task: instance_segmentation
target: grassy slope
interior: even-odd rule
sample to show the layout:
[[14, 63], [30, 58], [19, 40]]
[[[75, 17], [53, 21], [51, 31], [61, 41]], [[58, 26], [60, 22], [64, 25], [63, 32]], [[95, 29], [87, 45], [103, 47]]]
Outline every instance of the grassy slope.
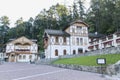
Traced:
[[106, 54], [108, 55], [104, 55], [90, 56], [84, 56], [76, 58], [72, 58], [64, 59], [57, 60], [54, 62], [52, 63], [55, 64], [76, 64], [80, 65], [93, 66], [98, 66], [96, 62], [96, 59], [99, 58], [106, 58], [106, 64], [108, 65], [109, 64], [113, 64], [117, 62], [119, 59], [120, 61], [120, 54]]

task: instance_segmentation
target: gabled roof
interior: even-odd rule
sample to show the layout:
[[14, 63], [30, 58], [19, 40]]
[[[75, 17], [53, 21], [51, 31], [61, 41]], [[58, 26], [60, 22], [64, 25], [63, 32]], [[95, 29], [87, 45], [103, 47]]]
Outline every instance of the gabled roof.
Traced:
[[72, 25], [76, 23], [80, 23], [85, 25], [85, 26], [89, 27], [90, 26], [81, 20], [77, 20], [70, 23], [70, 24], [63, 29], [63, 31], [69, 27], [71, 26], [69, 25]]
[[57, 30], [45, 29], [45, 31], [48, 35], [59, 36], [69, 36], [71, 35], [61, 30]]
[[18, 43], [23, 44], [29, 43], [30, 44], [37, 44], [33, 42], [24, 36], [21, 37], [16, 39], [8, 43], [13, 43], [14, 44]]
[[87, 26], [88, 27], [89, 27], [88, 24], [87, 24], [81, 20], [77, 20], [75, 21], [70, 23], [70, 25], [74, 24], [75, 23], [81, 23]]

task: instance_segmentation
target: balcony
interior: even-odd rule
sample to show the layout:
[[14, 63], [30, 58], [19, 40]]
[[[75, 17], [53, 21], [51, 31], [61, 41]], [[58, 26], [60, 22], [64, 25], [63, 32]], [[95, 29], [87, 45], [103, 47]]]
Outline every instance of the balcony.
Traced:
[[15, 49], [15, 53], [19, 53], [17, 54], [22, 53], [24, 54], [25, 53], [30, 53], [30, 49]]
[[113, 39], [113, 35], [109, 35], [108, 38], [108, 40]]
[[103, 36], [102, 41], [106, 41], [106, 37], [104, 37]]

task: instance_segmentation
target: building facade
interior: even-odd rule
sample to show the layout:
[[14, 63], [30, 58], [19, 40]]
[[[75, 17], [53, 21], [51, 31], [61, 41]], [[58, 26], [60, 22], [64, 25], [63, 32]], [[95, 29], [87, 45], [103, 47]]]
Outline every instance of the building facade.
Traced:
[[38, 44], [37, 46], [36, 42], [33, 41], [23, 36], [24, 37], [17, 38], [19, 39], [12, 40], [12, 41], [7, 43], [6, 45], [5, 58], [7, 61], [12, 62], [28, 62], [31, 61], [29, 60], [34, 61], [38, 59], [37, 55], [38, 51]]
[[116, 33], [106, 36], [98, 38], [89, 38], [89, 45], [88, 50], [91, 51], [95, 50], [108, 48], [111, 47], [115, 47], [120, 46], [120, 32], [116, 32]]
[[88, 51], [89, 42], [88, 35], [88, 25], [82, 21], [80, 20], [76, 20], [78, 21], [75, 21], [71, 23], [70, 24], [70, 25], [66, 27], [62, 30], [56, 30], [46, 29], [43, 36], [44, 37], [44, 41], [45, 57], [48, 58], [56, 58], [63, 55], [69, 55], [82, 54], [87, 51]]

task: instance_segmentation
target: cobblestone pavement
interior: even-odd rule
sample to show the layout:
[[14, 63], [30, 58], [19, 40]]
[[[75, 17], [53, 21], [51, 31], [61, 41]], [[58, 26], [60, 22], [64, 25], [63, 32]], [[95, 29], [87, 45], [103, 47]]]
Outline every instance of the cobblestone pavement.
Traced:
[[88, 72], [85, 72], [73, 70], [66, 69], [54, 67], [45, 65], [39, 65], [24, 63], [5, 63], [1, 65], [0, 66], [0, 80], [108, 80], [102, 77], [101, 78], [101, 74], [92, 73]]

